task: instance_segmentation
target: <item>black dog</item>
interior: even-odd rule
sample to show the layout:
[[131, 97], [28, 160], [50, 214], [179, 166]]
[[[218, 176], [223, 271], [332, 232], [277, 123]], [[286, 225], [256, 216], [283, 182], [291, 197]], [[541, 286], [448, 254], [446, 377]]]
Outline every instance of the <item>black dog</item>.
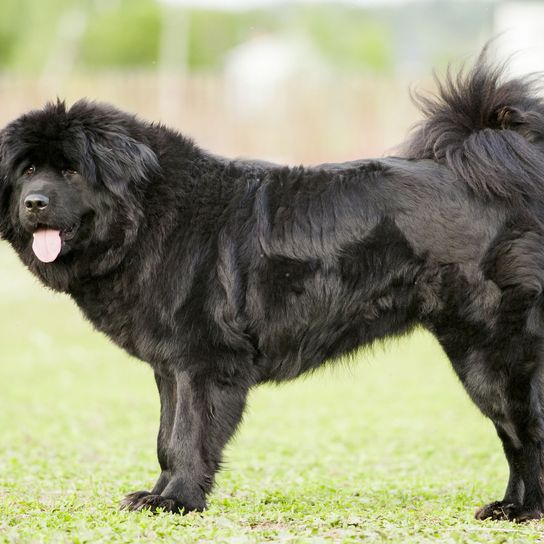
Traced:
[[505, 498], [479, 509], [477, 518], [521, 520], [540, 518], [544, 510], [543, 457], [544, 423], [543, 354], [544, 340], [544, 102], [536, 96], [530, 80], [506, 80], [482, 58], [468, 74], [445, 80], [436, 99], [421, 99], [426, 119], [405, 146], [404, 157], [290, 168], [257, 162], [225, 160], [205, 153], [186, 138], [160, 125], [146, 123], [109, 106], [80, 101], [67, 110], [61, 102], [19, 117], [0, 133], [2, 180], [0, 187], [0, 232], [32, 272], [48, 286], [71, 295], [90, 321], [128, 352], [152, 364], [162, 403], [157, 453], [162, 471], [152, 491], [129, 494], [121, 504], [128, 509], [203, 510], [220, 463], [223, 449], [241, 419], [248, 390], [261, 382], [288, 380], [381, 337], [401, 334], [421, 323], [437, 336], [472, 399], [496, 426], [511, 469]]

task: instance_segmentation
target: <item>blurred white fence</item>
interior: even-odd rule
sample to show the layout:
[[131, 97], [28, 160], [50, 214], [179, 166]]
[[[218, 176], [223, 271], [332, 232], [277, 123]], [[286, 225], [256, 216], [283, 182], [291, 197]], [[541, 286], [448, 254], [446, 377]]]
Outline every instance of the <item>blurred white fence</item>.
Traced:
[[[149, 120], [160, 121], [189, 135], [202, 147], [227, 156], [241, 156], [297, 163], [312, 163], [384, 155], [401, 141], [410, 125], [417, 119], [417, 113], [409, 98], [409, 83], [384, 78], [333, 76], [312, 81], [292, 79], [276, 92], [276, 100], [269, 100], [261, 110], [252, 109], [249, 115], [240, 115], [240, 103], [233, 109], [232, 90], [219, 75], [193, 75], [186, 78], [136, 72], [81, 75], [67, 79], [56, 89], [32, 78], [9, 74], [0, 75], [0, 121], [2, 125], [29, 109], [40, 107], [48, 100], [64, 99], [70, 104], [81, 97], [109, 102]], [[429, 87], [429, 82], [419, 82], [418, 87]]]

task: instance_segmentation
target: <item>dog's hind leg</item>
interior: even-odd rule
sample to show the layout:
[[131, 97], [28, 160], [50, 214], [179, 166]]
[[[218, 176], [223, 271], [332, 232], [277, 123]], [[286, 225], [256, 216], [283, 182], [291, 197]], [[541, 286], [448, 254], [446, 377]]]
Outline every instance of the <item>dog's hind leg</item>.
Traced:
[[475, 517], [482, 520], [487, 519], [508, 519], [508, 513], [523, 504], [525, 493], [525, 488], [521, 472], [521, 461], [519, 443], [515, 443], [510, 436], [499, 424], [495, 423], [497, 433], [501, 440], [503, 445], [503, 449], [509, 466], [509, 477], [507, 486], [504, 497], [501, 501], [496, 501], [479, 508], [476, 512]]
[[518, 522], [542, 518], [544, 511], [544, 422], [541, 403], [541, 394], [536, 385], [540, 382], [537, 374], [523, 376], [513, 376], [509, 381], [507, 387], [507, 416], [511, 420], [507, 423], [497, 424], [498, 433], [501, 438], [510, 469], [510, 475], [504, 499], [498, 503], [492, 503], [479, 509], [476, 513], [477, 519], [506, 519]]
[[[544, 417], [542, 411], [541, 392], [537, 389], [540, 382], [540, 361], [523, 358], [515, 360], [508, 358], [518, 349], [507, 352], [497, 352], [485, 355], [485, 351], [475, 352], [460, 360], [452, 358], [453, 365], [468, 393], [483, 413], [492, 420], [502, 441], [510, 472], [508, 483], [503, 500], [491, 503], [479, 509], [476, 513], [477, 519], [506, 519], [514, 521], [525, 521], [531, 519], [540, 519], [544, 512], [544, 469], [543, 465], [544, 453]], [[526, 343], [520, 351], [527, 352], [527, 347], [531, 345], [530, 339], [516, 338], [514, 342]]]
[[504, 497], [501, 501], [496, 501], [479, 508], [476, 512], [476, 519], [508, 519], [508, 512], [523, 503], [525, 495], [525, 487], [521, 472], [521, 463], [520, 446], [518, 441], [512, 440], [511, 435], [504, 430], [499, 424], [495, 422], [495, 427], [502, 442], [504, 453], [508, 462], [509, 473], [508, 480]]
[[539, 325], [541, 310], [540, 296], [533, 291], [526, 290], [522, 284], [503, 289], [493, 320], [481, 321], [474, 311], [474, 304], [467, 312], [468, 306], [450, 300], [444, 314], [435, 322], [434, 331], [448, 354], [456, 371], [467, 391], [482, 412], [492, 420], [502, 441], [510, 469], [510, 476], [504, 499], [485, 506], [476, 512], [477, 519], [506, 519], [514, 521], [523, 521], [542, 518], [544, 511], [544, 424], [542, 378], [544, 369], [543, 340]]

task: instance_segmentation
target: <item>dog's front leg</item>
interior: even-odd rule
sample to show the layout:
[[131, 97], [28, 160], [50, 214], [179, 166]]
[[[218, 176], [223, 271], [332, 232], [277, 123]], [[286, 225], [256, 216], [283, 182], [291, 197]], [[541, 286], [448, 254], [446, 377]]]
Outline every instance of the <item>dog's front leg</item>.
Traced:
[[149, 495], [160, 495], [170, 480], [170, 475], [168, 467], [167, 454], [175, 416], [176, 408], [177, 391], [175, 375], [169, 373], [155, 371], [155, 378], [159, 393], [160, 401], [160, 424], [157, 439], [157, 452], [161, 473], [151, 492], [149, 491], [139, 491], [129, 494], [121, 501], [121, 509], [135, 509], [142, 503], [142, 499]]
[[152, 495], [160, 495], [170, 480], [170, 474], [168, 469], [167, 452], [173, 425], [176, 409], [177, 390], [175, 377], [173, 374], [155, 371], [155, 378], [159, 393], [160, 401], [160, 424], [157, 439], [157, 455], [161, 469], [161, 473], [152, 491], [139, 491], [131, 493], [124, 497], [121, 503], [121, 509], [128, 509], [133, 510], [138, 508], [143, 503], [142, 499], [147, 496]]
[[157, 378], [161, 400], [161, 425], [158, 437], [158, 454], [162, 472], [151, 493], [140, 492], [126, 496], [121, 507], [131, 510], [148, 509], [154, 511], [158, 509], [174, 512], [202, 511], [206, 506], [206, 496], [213, 486], [214, 478], [221, 461], [223, 448], [234, 432], [242, 416], [248, 389], [224, 380], [191, 374], [186, 371], [178, 371], [170, 378], [162, 376]]

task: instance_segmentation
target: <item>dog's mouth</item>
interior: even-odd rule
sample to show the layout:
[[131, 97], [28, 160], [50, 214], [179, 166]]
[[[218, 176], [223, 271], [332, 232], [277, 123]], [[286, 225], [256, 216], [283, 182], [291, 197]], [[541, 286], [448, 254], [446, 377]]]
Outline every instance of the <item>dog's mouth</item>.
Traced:
[[33, 232], [33, 239], [32, 248], [35, 255], [41, 262], [48, 263], [55, 261], [60, 254], [63, 248], [67, 242], [74, 238], [77, 231], [78, 225], [74, 224], [69, 227], [64, 229], [60, 229], [56, 227], [42, 225], [38, 225], [37, 229]]

